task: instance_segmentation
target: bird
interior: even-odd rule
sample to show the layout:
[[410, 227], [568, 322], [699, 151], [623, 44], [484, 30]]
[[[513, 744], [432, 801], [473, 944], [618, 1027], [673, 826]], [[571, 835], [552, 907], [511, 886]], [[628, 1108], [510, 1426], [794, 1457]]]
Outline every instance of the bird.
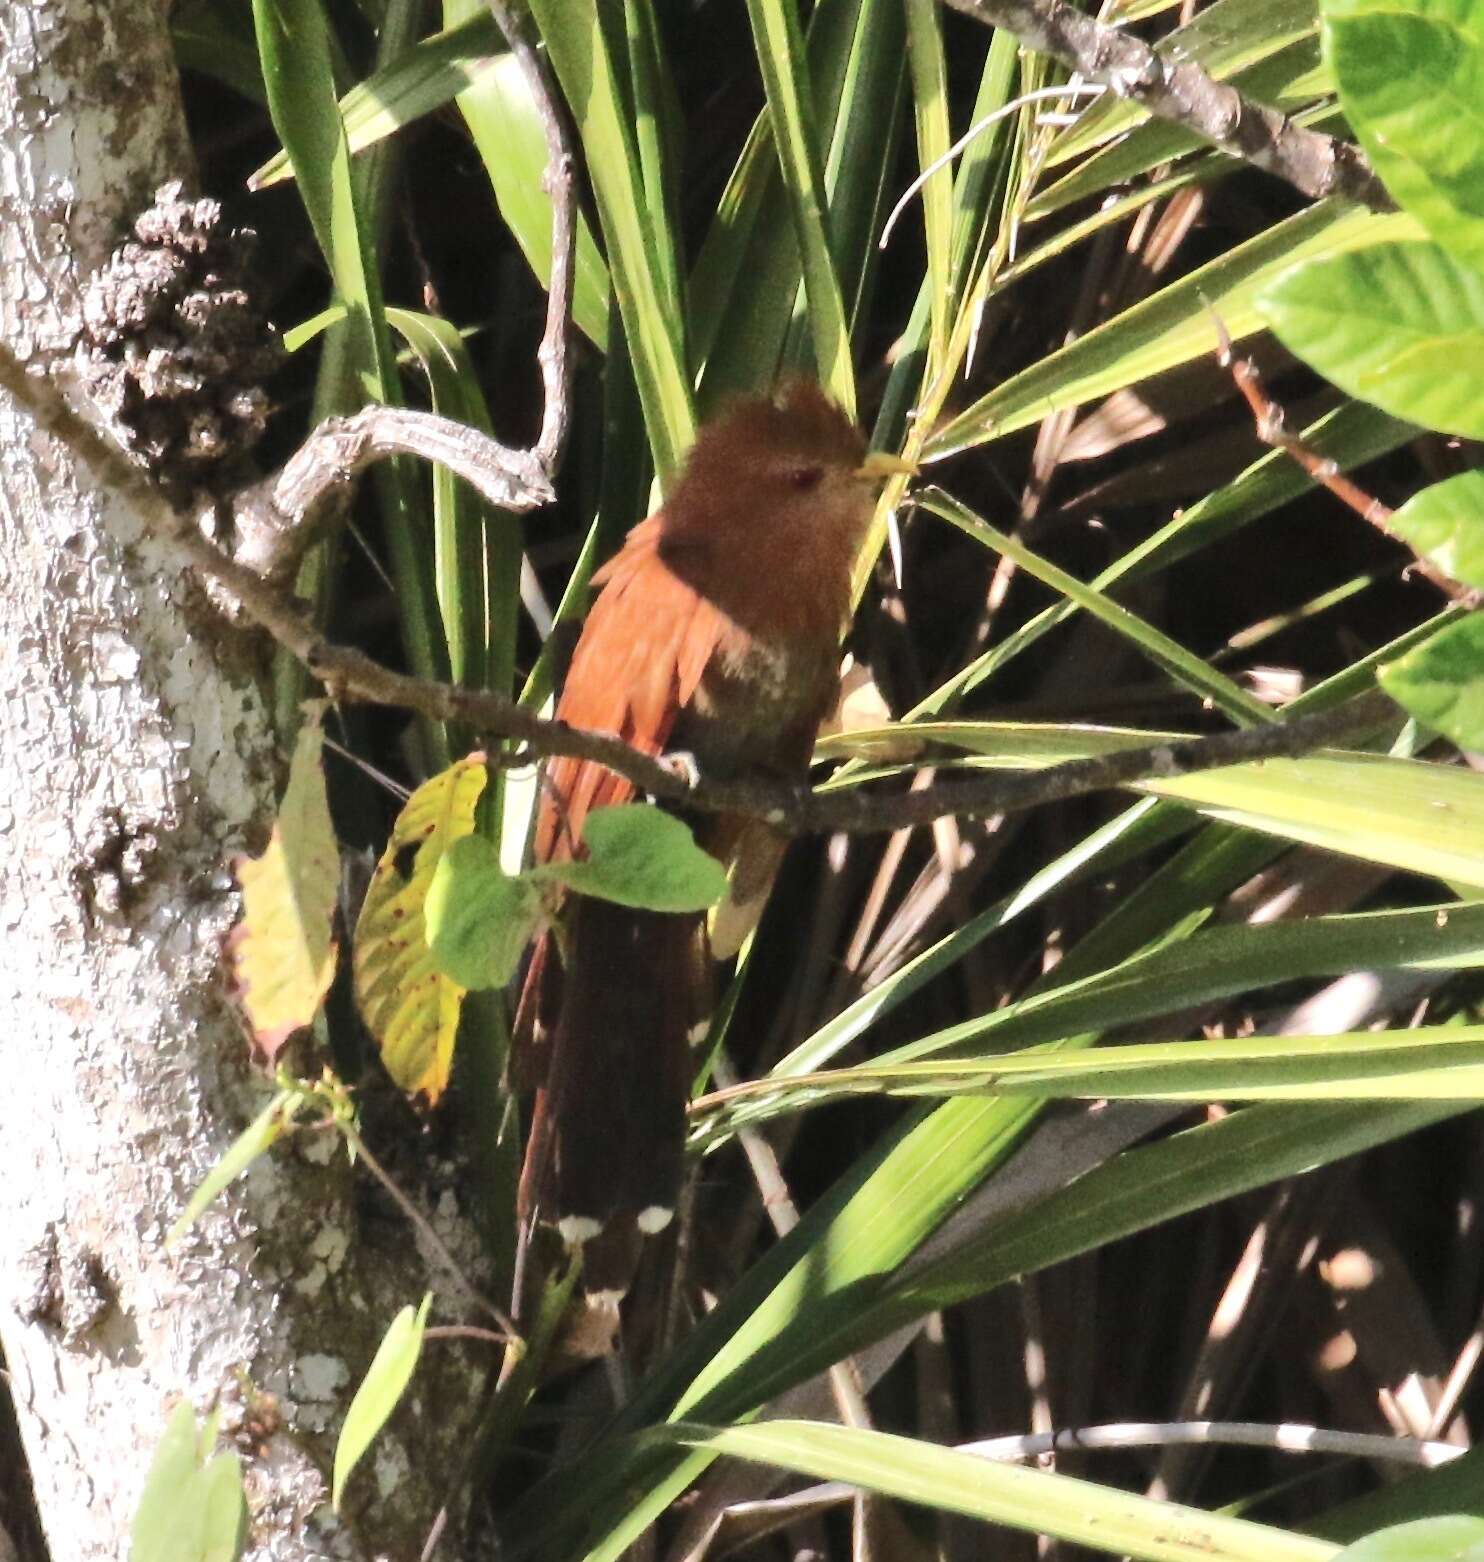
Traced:
[[[678, 756], [708, 779], [755, 775], [803, 782], [821, 722], [838, 700], [841, 639], [851, 619], [851, 578], [884, 478], [911, 465], [884, 452], [869, 454], [859, 429], [811, 378], [738, 400], [701, 428], [663, 507], [631, 529], [620, 551], [592, 578], [597, 594], [572, 655], [555, 718], [572, 726], [611, 733], [654, 757]], [[787, 842], [769, 823], [748, 816], [687, 816], [699, 844], [728, 868], [729, 895], [710, 916], [638, 910], [571, 893], [559, 910], [563, 936], [546, 931], [534, 946], [515, 1015], [512, 1075], [518, 1088], [535, 1090], [517, 1204], [523, 1256], [538, 1224], [556, 1228], [568, 1249], [582, 1248], [582, 1284], [590, 1305], [613, 1315], [637, 1267], [644, 1241], [670, 1225], [680, 1182], [693, 1041], [704, 1031], [713, 965], [734, 955], [759, 914]], [[536, 863], [559, 862], [580, 854], [583, 825], [593, 810], [636, 800], [633, 782], [593, 762], [558, 756], [548, 763], [532, 842]]]

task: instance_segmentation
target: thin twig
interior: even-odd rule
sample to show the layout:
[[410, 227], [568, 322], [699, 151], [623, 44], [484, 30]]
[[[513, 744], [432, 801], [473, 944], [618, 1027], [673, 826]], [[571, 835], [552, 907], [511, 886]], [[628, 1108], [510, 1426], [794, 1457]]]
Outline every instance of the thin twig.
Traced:
[[1286, 432], [1283, 409], [1266, 390], [1254, 360], [1236, 357], [1231, 339], [1220, 317], [1213, 319], [1218, 337], [1218, 363], [1230, 370], [1235, 384], [1252, 411], [1259, 440], [1285, 453], [1310, 476], [1384, 536], [1412, 550], [1414, 561], [1407, 569], [1429, 581], [1452, 602], [1469, 608], [1480, 606], [1484, 594], [1461, 584], [1430, 561], [1417, 555], [1392, 529], [1393, 510], [1342, 473], [1336, 463], [1309, 450], [1300, 439]]
[[465, 1299], [494, 1319], [503, 1335], [502, 1343], [509, 1343], [520, 1336], [506, 1314], [480, 1292], [464, 1274], [458, 1262], [427, 1219], [369, 1150], [354, 1125], [347, 1123], [338, 1126], [354, 1153], [378, 1180], [414, 1227], [427, 1247], [441, 1262], [458, 1291]]
[[1181, 125], [1227, 153], [1279, 177], [1313, 198], [1340, 195], [1382, 211], [1395, 207], [1363, 153], [1352, 144], [1294, 125], [1284, 114], [1243, 97], [1235, 88], [1212, 79], [1199, 65], [1165, 58], [1137, 37], [1096, 22], [1061, 0], [945, 0], [946, 4], [985, 23], [1012, 32], [1024, 46], [1052, 56], [1092, 82], [1101, 83], [1154, 116]]

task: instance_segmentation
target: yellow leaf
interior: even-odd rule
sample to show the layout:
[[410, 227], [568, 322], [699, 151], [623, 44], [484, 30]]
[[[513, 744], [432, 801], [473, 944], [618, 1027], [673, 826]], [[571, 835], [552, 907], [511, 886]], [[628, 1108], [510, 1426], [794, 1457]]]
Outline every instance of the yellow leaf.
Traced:
[[243, 893], [243, 914], [230, 939], [228, 950], [237, 989], [258, 1050], [270, 1064], [294, 1031], [311, 1024], [334, 976], [337, 956], [332, 924], [339, 877], [338, 850], [329, 813], [321, 764], [322, 735], [318, 711], [302, 727], [291, 764], [288, 785], [266, 849], [260, 858], [241, 857], [234, 867]]
[[447, 1085], [464, 989], [443, 974], [426, 944], [423, 907], [437, 864], [453, 842], [473, 832], [475, 806], [487, 780], [483, 753], [475, 752], [420, 786], [405, 804], [373, 876], [356, 928], [353, 957], [354, 989], [362, 1017], [378, 1043], [386, 1069], [399, 1087], [435, 1103]]

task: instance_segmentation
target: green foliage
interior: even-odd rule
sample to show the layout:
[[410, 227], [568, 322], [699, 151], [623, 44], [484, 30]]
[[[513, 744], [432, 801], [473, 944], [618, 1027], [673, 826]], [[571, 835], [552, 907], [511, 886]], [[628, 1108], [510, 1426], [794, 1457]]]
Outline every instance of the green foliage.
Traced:
[[1436, 483], [1414, 495], [1392, 515], [1388, 528], [1413, 548], [1417, 554], [1463, 585], [1484, 590], [1484, 472], [1473, 471]]
[[1393, 197], [1419, 220], [1436, 243], [1476, 269], [1484, 266], [1484, 7], [1472, 0], [1325, 0], [1321, 7], [1325, 48], [1350, 123]]
[[685, 824], [644, 804], [595, 809], [584, 822], [582, 859], [543, 865], [514, 876], [503, 872], [496, 847], [481, 837], [467, 837], [455, 843], [437, 864], [424, 906], [429, 948], [444, 973], [461, 986], [476, 990], [506, 985], [542, 915], [541, 884], [554, 883], [589, 896], [635, 907], [668, 912], [702, 911], [719, 901], [726, 892], [726, 874], [718, 861], [698, 847]]
[[1420, 242], [1388, 244], [1294, 268], [1258, 299], [1284, 343], [1352, 395], [1419, 424], [1474, 438], [1484, 433], [1484, 274], [1435, 245]]
[[1382, 686], [1421, 721], [1467, 750], [1484, 749], [1484, 620], [1476, 616], [1445, 629], [1398, 660], [1382, 668], [1379, 675]]
[[[696, 1154], [808, 1104], [810, 1197], [777, 1241], [737, 1240], [737, 1271], [642, 1369], [611, 1425], [530, 1465], [543, 1420], [573, 1406], [524, 1356], [494, 1411], [494, 1443], [526, 1460], [497, 1516], [511, 1555], [570, 1562], [617, 1556], [724, 1456], [866, 1486], [880, 1495], [1141, 1556], [1337, 1557], [1306, 1490], [1261, 1525], [1127, 1496], [1100, 1466], [1082, 1483], [977, 1462], [924, 1420], [909, 1441], [858, 1427], [757, 1420], [775, 1399], [846, 1359], [892, 1359], [905, 1332], [944, 1312], [948, 1345], [923, 1344], [918, 1366], [961, 1368], [1005, 1285], [1054, 1315], [1053, 1265], [1119, 1266], [1119, 1240], [1142, 1233], [1147, 1308], [1078, 1307], [1075, 1336], [1142, 1340], [1140, 1395], [1194, 1370], [1170, 1342], [1203, 1340], [1213, 1298], [1189, 1277], [1192, 1230], [1214, 1272], [1255, 1212], [1237, 1197], [1409, 1139], [1477, 1099], [1479, 905], [1448, 898], [1484, 887], [1484, 779], [1426, 746], [1433, 732], [1481, 749], [1478, 628], [1458, 607], [1429, 614], [1341, 544], [1311, 477], [1281, 452], [1242, 446], [1245, 416], [1212, 360], [1219, 332], [1252, 344], [1267, 325], [1353, 400], [1304, 411], [1303, 442], [1342, 472], [1385, 459], [1384, 482], [1410, 493], [1390, 529], [1439, 570], [1478, 588], [1484, 482], [1470, 472], [1424, 489], [1408, 449], [1421, 425], [1484, 438], [1478, 15], [1466, 0], [1217, 0], [1175, 27], [1169, 4], [1124, 5], [1171, 59], [1195, 61], [1309, 125], [1350, 124], [1405, 209], [1381, 214], [1330, 200], [1303, 208], [1122, 97], [1017, 104], [1065, 73], [927, 0], [749, 0], [716, 50], [721, 6], [662, 8], [644, 0], [533, 0], [528, 11], [572, 114], [594, 227], [578, 239], [576, 320], [586, 339], [559, 502], [526, 528], [475, 503], [446, 473], [401, 475], [379, 518], [409, 663], [503, 691], [547, 700], [563, 658], [519, 572], [534, 562], [564, 621], [581, 615], [590, 573], [677, 472], [696, 426], [730, 395], [809, 365], [876, 419], [872, 443], [941, 467], [916, 495], [906, 588], [858, 639], [897, 719], [820, 746], [833, 785], [883, 784], [921, 769], [1034, 768], [1126, 746], [1334, 708], [1381, 683], [1430, 729], [1380, 728], [1354, 751], [1151, 781], [1116, 804], [831, 845], [825, 872], [803, 853], [712, 1030], [746, 1088], [697, 1113]], [[436, 35], [367, 49], [360, 20], [332, 35], [311, 0], [258, 0], [267, 98], [342, 311], [314, 349], [343, 354], [365, 395], [418, 397], [484, 430], [517, 421], [551, 256], [544, 156], [527, 89], [471, 0], [447, 0]], [[720, 870], [673, 817], [641, 805], [590, 814], [581, 861], [520, 872], [520, 849], [539, 790], [490, 762], [491, 792], [421, 885], [426, 966], [448, 988], [504, 988], [549, 885], [677, 912], [703, 909], [721, 894]], [[474, 311], [433, 313], [372, 198], [371, 158], [445, 148], [436, 113], [504, 225]], [[1220, 1101], [1222, 1113], [1088, 1151], [1043, 1098], [1072, 1094]], [[1353, 970], [1426, 987], [1436, 1004], [1278, 1038], [1260, 1028]], [[182, 14], [182, 51], [243, 79], [240, 40], [197, 8]], [[282, 1094], [225, 1161], [193, 1211], [293, 1120]], [[363, 1449], [407, 1382], [423, 1314], [395, 1323], [397, 1368], [358, 1440]], [[458, 1004], [419, 1027], [417, 1068], [443, 1088]], [[879, 251], [894, 197], [981, 120], [958, 162], [936, 168]], [[1411, 1552], [1383, 1532], [1346, 1556], [1460, 1556], [1439, 1528]], [[702, 1189], [755, 1209], [731, 1154], [706, 1161]], [[1259, 1346], [1289, 1382], [1300, 1345], [1277, 1328]], [[1280, 712], [1261, 684], [1275, 664], [1303, 688]], [[1082, 1359], [1051, 1323], [1051, 1383]], [[904, 1427], [911, 1396], [887, 1384], [881, 1413]], [[869, 596], [883, 512], [856, 575]], [[851, 1103], [890, 1092], [948, 1099]]]
[[508, 875], [501, 870], [497, 848], [481, 836], [468, 836], [455, 843], [440, 860], [431, 881], [424, 910], [429, 948], [444, 973], [462, 987], [474, 990], [501, 987], [510, 981], [541, 914], [540, 892], [528, 875]]
[[1420, 1520], [1379, 1531], [1346, 1548], [1335, 1562], [1480, 1562], [1484, 1557], [1484, 1518], [1454, 1515]]
[[338, 1513], [347, 1483], [354, 1469], [390, 1417], [409, 1384], [422, 1351], [427, 1317], [433, 1298], [429, 1291], [416, 1309], [407, 1305], [394, 1316], [347, 1410], [335, 1452], [332, 1485], [332, 1505]]
[[[1434, 242], [1393, 244], [1298, 265], [1267, 289], [1257, 303], [1285, 344], [1350, 394], [1426, 427], [1478, 439], [1484, 432], [1484, 196], [1484, 9], [1469, 0], [1321, 0], [1325, 52], [1346, 114], [1388, 188]], [[1464, 748], [1476, 748], [1484, 734], [1484, 641], [1477, 623], [1455, 624], [1382, 671], [1381, 684], [1413, 715]], [[1474, 584], [1484, 520], [1477, 504], [1484, 486], [1477, 473], [1466, 473], [1413, 497], [1396, 518], [1396, 533], [1461, 584]]]
[[531, 870], [532, 878], [557, 881], [581, 893], [638, 908], [675, 913], [706, 910], [726, 893], [726, 873], [716, 859], [696, 845], [690, 830], [681, 821], [645, 804], [594, 809], [584, 823], [582, 842], [586, 854], [579, 860], [547, 865]]
[[235, 1562], [243, 1553], [247, 1537], [247, 1515], [239, 1460], [232, 1451], [211, 1452], [216, 1440], [216, 1416], [209, 1416], [204, 1426], [199, 1425], [191, 1405], [183, 1401], [175, 1407], [153, 1457], [131, 1528], [129, 1562]]

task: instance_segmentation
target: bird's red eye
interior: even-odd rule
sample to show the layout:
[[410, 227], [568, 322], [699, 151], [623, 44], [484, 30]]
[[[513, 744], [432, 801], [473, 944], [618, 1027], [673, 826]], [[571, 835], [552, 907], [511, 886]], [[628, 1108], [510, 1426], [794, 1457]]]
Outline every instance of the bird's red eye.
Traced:
[[810, 492], [819, 485], [823, 477], [823, 467], [815, 465], [795, 467], [788, 474], [791, 487], [800, 492]]

